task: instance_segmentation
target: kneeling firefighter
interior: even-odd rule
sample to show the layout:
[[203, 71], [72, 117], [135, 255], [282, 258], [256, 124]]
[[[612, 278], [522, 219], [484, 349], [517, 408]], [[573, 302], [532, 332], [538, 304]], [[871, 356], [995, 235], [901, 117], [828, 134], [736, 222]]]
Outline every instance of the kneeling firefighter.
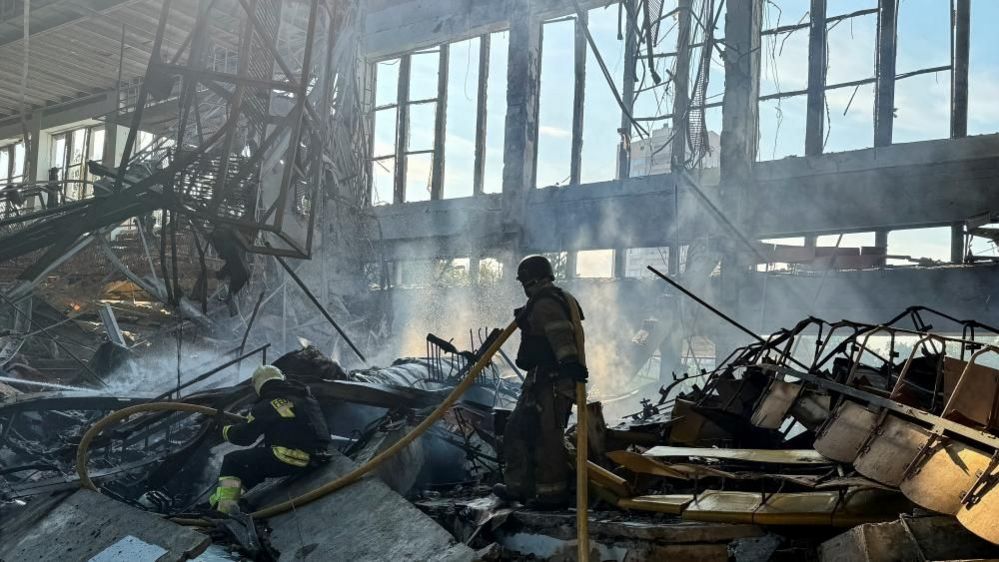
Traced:
[[564, 444], [564, 435], [575, 396], [576, 382], [586, 383], [588, 373], [585, 363], [584, 336], [582, 325], [583, 314], [579, 304], [571, 294], [555, 285], [552, 265], [546, 257], [534, 255], [523, 258], [518, 267], [517, 278], [521, 283], [528, 299], [525, 306], [514, 311], [521, 334], [521, 342], [516, 361], [517, 366], [528, 371], [519, 399], [507, 422], [503, 437], [504, 469], [504, 483], [493, 488], [496, 495], [506, 499], [514, 499], [541, 507], [561, 507], [569, 503], [571, 471], [568, 454]]
[[252, 384], [259, 398], [246, 422], [222, 426], [223, 439], [236, 445], [251, 446], [262, 434], [264, 438], [260, 446], [228, 453], [224, 456], [217, 489], [210, 499], [210, 504], [220, 512], [229, 513], [235, 509], [243, 489], [248, 490], [270, 477], [288, 476], [301, 471], [325, 456], [331, 441], [330, 433], [320, 407], [307, 386], [286, 380], [282, 372], [276, 367], [266, 365], [258, 368], [252, 375]]

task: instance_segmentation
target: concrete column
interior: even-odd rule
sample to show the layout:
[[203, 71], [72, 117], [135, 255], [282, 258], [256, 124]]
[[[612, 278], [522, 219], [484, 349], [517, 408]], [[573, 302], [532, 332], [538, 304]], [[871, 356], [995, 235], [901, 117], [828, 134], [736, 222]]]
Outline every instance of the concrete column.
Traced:
[[104, 122], [104, 142], [102, 160], [102, 165], [113, 168], [117, 166], [118, 126], [110, 119]]
[[[875, 247], [883, 250], [887, 253], [888, 239], [888, 235], [889, 231], [884, 229], [875, 231]], [[879, 265], [882, 266], [886, 265], [886, 260], [880, 260]]]
[[746, 0], [729, 4], [726, 17], [725, 32], [726, 45], [725, 52], [726, 86], [723, 101], [723, 127], [721, 136], [720, 171], [722, 184], [732, 186], [750, 177], [751, 167], [756, 157], [758, 145], [758, 108], [760, 65], [760, 31], [762, 19], [762, 0]]
[[897, 0], [879, 0], [879, 13], [878, 22], [875, 105], [874, 147], [887, 146], [892, 143], [894, 109], [897, 26]]
[[811, 0], [810, 15], [809, 58], [805, 154], [809, 156], [821, 154], [823, 150], [825, 116], [825, 92], [827, 51], [826, 36], [826, 0]]
[[618, 279], [622, 279], [626, 277], [627, 261], [627, 248], [618, 248], [613, 250], [614, 254], [613, 278]]
[[964, 248], [964, 242], [965, 238], [964, 231], [964, 223], [956, 223], [951, 226], [951, 257], [950, 261], [954, 263], [963, 263], [965, 255]]
[[507, 104], [502, 191], [505, 227], [515, 235], [511, 249], [516, 257], [522, 256], [521, 225], [525, 213], [527, 197], [535, 182], [536, 155], [540, 77], [541, 21], [530, 13], [530, 3], [526, 0], [511, 0], [512, 7], [507, 74]]
[[953, 58], [951, 109], [951, 138], [959, 138], [967, 136], [968, 111], [969, 73], [970, 39], [970, 0], [957, 0], [953, 3], [954, 9], [954, 42], [952, 50]]

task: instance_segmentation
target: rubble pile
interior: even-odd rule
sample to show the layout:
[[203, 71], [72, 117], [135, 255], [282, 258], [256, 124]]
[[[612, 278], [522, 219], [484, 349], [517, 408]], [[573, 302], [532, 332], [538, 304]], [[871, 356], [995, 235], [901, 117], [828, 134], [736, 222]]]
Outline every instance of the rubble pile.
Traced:
[[[812, 318], [731, 352], [714, 370], [674, 377], [639, 411], [619, 420], [605, 420], [600, 402], [588, 404], [589, 539], [593, 560], [683, 560], [904, 560], [914, 551], [925, 559], [989, 558], [999, 554], [994, 518], [999, 384], [992, 328], [915, 306], [880, 326]], [[140, 413], [100, 435], [89, 448], [88, 472], [101, 494], [79, 489], [77, 450], [82, 434], [108, 412], [164, 398], [153, 396], [113, 396], [90, 389], [30, 391], [16, 382], [0, 406], [0, 529], [5, 535], [0, 559], [13, 560], [85, 549], [87, 559], [112, 550], [137, 553], [155, 551], [167, 559], [338, 559], [347, 551], [356, 560], [401, 559], [575, 559], [575, 510], [540, 510], [497, 498], [489, 487], [501, 480], [503, 422], [518, 394], [519, 377], [506, 363], [495, 362], [433, 428], [378, 467], [373, 476], [282, 515], [257, 519], [244, 515], [336, 480], [393, 446], [434, 409], [482, 356], [482, 349], [458, 353], [430, 335], [428, 358], [399, 360], [389, 367], [347, 370], [311, 346], [273, 360], [290, 379], [309, 386], [334, 434], [333, 458], [303, 476], [272, 480], [244, 498], [244, 513], [227, 519], [201, 519], [223, 455], [234, 447], [222, 440], [214, 419], [193, 413]], [[180, 401], [245, 414], [256, 398], [252, 386], [247, 382], [190, 391]], [[89, 510], [104, 513], [87, 540], [52, 542], [47, 535], [87, 532], [67, 524]], [[934, 332], [924, 318], [955, 325], [946, 332]], [[206, 384], [226, 366], [189, 378]], [[569, 427], [565, 444], [572, 454], [576, 428]]]

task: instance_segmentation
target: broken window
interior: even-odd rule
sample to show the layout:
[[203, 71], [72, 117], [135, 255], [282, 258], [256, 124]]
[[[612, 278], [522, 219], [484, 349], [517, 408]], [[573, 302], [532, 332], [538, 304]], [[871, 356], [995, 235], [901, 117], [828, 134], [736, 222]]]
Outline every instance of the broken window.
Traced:
[[897, 230], [889, 232], [887, 240], [887, 251], [889, 258], [886, 262], [890, 265], [916, 265], [921, 264], [944, 263], [950, 261], [951, 239], [951, 227], [928, 228]]
[[392, 203], [394, 198], [395, 155], [397, 118], [398, 114], [398, 90], [401, 59], [387, 60], [376, 65], [375, 89], [375, 109], [373, 119], [372, 160], [372, 187], [371, 200], [373, 205], [380, 205]]
[[855, 2], [828, 4], [826, 31], [827, 35], [827, 58], [823, 145], [823, 153], [861, 149], [873, 146], [874, 124], [875, 65], [877, 30], [877, 2]]
[[771, 247], [764, 247], [764, 254], [767, 259], [767, 263], [757, 263], [756, 270], [760, 272], [777, 271], [786, 271], [791, 269], [791, 263], [787, 261], [782, 261], [780, 246], [790, 246], [805, 247], [805, 237], [789, 237], [785, 238], [761, 239], [761, 243]]
[[[395, 60], [379, 63], [376, 67], [375, 107], [372, 158], [372, 203], [379, 204], [390, 201], [398, 203], [429, 200], [434, 187], [433, 159], [437, 152], [436, 125], [439, 100], [438, 78], [442, 49], [438, 48], [411, 53]], [[393, 181], [391, 190], [384, 184], [385, 172], [392, 168]], [[388, 142], [391, 137], [391, 153]], [[392, 158], [391, 167], [387, 161]]]
[[667, 272], [669, 265], [669, 247], [647, 247], [645, 248], [631, 248], [626, 250], [624, 267], [625, 267], [624, 277], [635, 278], [651, 278], [656, 276], [646, 268], [650, 265], [663, 272]]
[[444, 148], [444, 169], [443, 198], [467, 197], [473, 195], [476, 140], [476, 129], [478, 109], [478, 96], [480, 40], [476, 38], [451, 44], [449, 50], [449, 60], [446, 111], [446, 128]]
[[372, 171], [372, 205], [386, 205], [392, 203], [393, 199], [395, 170], [395, 161], [394, 157], [374, 159]]
[[564, 279], [568, 278], [567, 271], [568, 257], [568, 253], [564, 251], [560, 252], [547, 252], [539, 254], [548, 259], [552, 265], [554, 274], [556, 279]]
[[809, 2], [805, 0], [784, 0], [764, 3], [761, 46], [760, 98], [759, 103], [759, 160], [771, 160], [804, 154], [807, 99], [809, 36]]
[[571, 145], [573, 118], [574, 75], [573, 71], [575, 18], [565, 18], [543, 24], [542, 37], [536, 170], [536, 187], [557, 186], [567, 184], [570, 178]]
[[816, 246], [823, 247], [842, 247], [840, 248], [871, 246], [875, 245], [875, 236], [874, 232], [862, 232], [860, 233], [854, 233], [822, 235], [817, 237], [816, 242]]
[[503, 265], [500, 260], [493, 258], [481, 258], [479, 261], [478, 284], [483, 285], [493, 285], [502, 281], [503, 275]]
[[431, 191], [433, 172], [433, 155], [429, 153], [422, 154], [410, 154], [406, 156], [405, 197], [405, 202], [412, 202], [427, 201], [431, 199]]
[[898, 23], [897, 41], [895, 95], [894, 100], [895, 114], [892, 137], [895, 143], [944, 138], [950, 137], [950, 105], [951, 75], [950, 71], [951, 35], [951, 22], [950, 3], [931, 0], [904, 0], [899, 3], [897, 19]]
[[58, 170], [57, 179], [63, 183], [62, 189], [63, 195], [67, 200], [79, 200], [93, 195], [92, 183], [94, 179], [87, 168], [87, 162], [91, 160], [101, 161], [103, 157], [104, 134], [103, 125], [96, 125], [76, 129], [52, 135], [50, 161], [50, 167]]
[[[630, 151], [630, 176], [641, 176], [668, 172], [671, 167], [673, 142], [683, 139], [685, 166], [691, 168], [709, 168], [718, 166], [720, 146], [721, 110], [725, 79], [720, 47], [724, 42], [726, 4], [721, 0], [693, 1], [691, 15], [683, 21], [675, 2], [662, 3], [662, 14], [651, 14], [650, 26], [646, 26], [644, 12], [638, 15], [641, 32], [638, 43], [638, 67], [633, 112], [636, 118], [647, 130], [647, 136], [633, 127]], [[685, 78], [689, 107], [679, 116], [674, 115], [677, 71], [682, 53], [686, 53], [687, 72]], [[688, 40], [681, 46], [681, 26], [689, 22]], [[651, 58], [648, 47], [649, 38], [644, 29], [653, 29], [653, 44]], [[678, 122], [683, 131], [675, 132]]]
[[972, 261], [978, 261], [974, 258], [985, 258], [985, 260], [992, 261], [999, 257], [999, 224], [995, 223], [991, 223], [982, 225], [971, 230], [972, 235], [969, 237], [967, 253], [971, 256], [973, 256]]
[[789, 156], [800, 156], [804, 154], [807, 100], [805, 94], [791, 97], [761, 100], [759, 104], [759, 161], [782, 159]]
[[[613, 92], [602, 71], [592, 47], [587, 42], [586, 51], [582, 128], [582, 145], [580, 157], [580, 182], [585, 183], [612, 180], [617, 177], [617, 156], [620, 140], [621, 112]], [[586, 25], [600, 55], [614, 81], [614, 87], [619, 94], [623, 87], [625, 42], [617, 38], [618, 24], [618, 4], [588, 10]]]
[[0, 187], [10, 184], [20, 183], [24, 181], [25, 163], [25, 146], [23, 141], [4, 146], [0, 146]]
[[498, 193], [502, 191], [502, 176], [507, 106], [506, 90], [507, 80], [507, 64], [509, 45], [509, 31], [502, 31], [490, 35], [489, 64], [487, 86], [485, 154], [485, 162], [483, 178], [483, 193]]
[[576, 277], [585, 278], [612, 278], [614, 271], [614, 250], [608, 249], [603, 250], [589, 250], [577, 252], [576, 259]]
[[[375, 68], [375, 109], [373, 117], [372, 160], [372, 203], [376, 205], [470, 196], [478, 192], [497, 192], [501, 190], [506, 103], [506, 70], [507, 32], [497, 32], [490, 35], [410, 53], [399, 58], [378, 63]], [[478, 162], [481, 167], [482, 174], [476, 174]]]
[[970, 33], [968, 135], [973, 135], [999, 132], [999, 106], [995, 103], [999, 95], [999, 59], [995, 56], [999, 48], [999, 37], [994, 31], [995, 22], [999, 20], [999, 2], [979, 2], [971, 2]]

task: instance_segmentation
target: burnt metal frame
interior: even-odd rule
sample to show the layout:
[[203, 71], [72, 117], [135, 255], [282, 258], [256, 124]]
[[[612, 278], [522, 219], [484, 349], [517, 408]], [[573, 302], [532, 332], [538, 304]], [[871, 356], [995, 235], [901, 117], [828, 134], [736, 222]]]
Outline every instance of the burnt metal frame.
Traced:
[[[181, 211], [208, 220], [256, 229], [273, 235], [288, 248], [276, 248], [254, 243], [250, 249], [254, 252], [301, 258], [310, 257], [316, 211], [310, 208], [305, 243], [301, 244], [284, 233], [283, 222], [289, 197], [297, 182], [309, 186], [305, 195], [315, 206], [322, 176], [322, 152], [317, 150], [321, 143], [310, 142], [313, 151], [302, 170], [299, 166], [299, 148], [305, 138], [324, 139], [329, 91], [329, 68], [317, 73], [322, 80], [310, 91], [320, 5], [325, 13], [325, 54], [319, 64], [328, 62], [332, 46], [332, 33], [335, 17], [326, 4], [315, 0], [308, 0], [309, 12], [300, 74], [296, 75], [284, 60], [274, 44], [279, 28], [270, 33], [263, 29], [255, 14], [257, 2], [253, 0], [240, 0], [240, 6], [247, 15], [243, 41], [240, 46], [240, 63], [236, 75], [198, 68], [199, 35], [204, 35], [212, 0], [204, 2], [197, 16], [190, 40], [185, 42], [170, 62], [162, 62], [161, 49], [166, 22], [170, 15], [172, 0], [165, 0], [163, 6], [146, 77], [141, 84], [138, 98], [116, 183], [116, 190], [120, 189], [123, 173], [130, 159], [149, 93], [148, 82], [153, 72], [182, 77], [186, 95], [181, 96], [181, 126], [177, 144], [182, 147], [187, 119], [193, 108], [197, 116], [197, 85], [202, 83], [211, 89], [223, 83], [235, 86], [226, 123], [235, 125], [243, 115], [242, 100], [246, 88], [266, 89], [272, 92], [291, 92], [295, 100], [288, 114], [260, 145], [254, 158], [259, 160], [265, 151], [263, 147], [276, 139], [279, 133], [290, 131], [287, 148], [283, 158], [285, 165], [276, 198], [265, 210], [249, 209], [258, 216], [251, 218], [235, 218], [219, 213], [219, 206], [227, 187], [226, 180], [239, 181], [242, 177], [229, 178], [227, 173], [237, 126], [224, 127], [219, 177], [213, 189], [211, 204], [206, 210], [181, 206]], [[268, 54], [285, 75], [286, 81], [258, 80], [247, 76], [251, 34], [259, 36]], [[217, 138], [201, 141], [195, 149], [184, 151], [197, 156], [207, 154]], [[166, 186], [172, 185], [175, 173], [161, 173]], [[175, 63], [185, 51], [191, 58], [184, 66]], [[168, 197], [173, 196], [172, 188], [167, 188]], [[321, 103], [314, 103], [316, 97], [322, 97]], [[267, 123], [254, 123], [264, 128]]]
[[[897, 47], [897, 21], [896, 0], [880, 0], [878, 8], [867, 9], [830, 17], [826, 16], [827, 0], [811, 0], [810, 23], [776, 27], [761, 31], [761, 36], [788, 33], [806, 29], [810, 29], [808, 87], [803, 90], [788, 91], [759, 96], [760, 101], [807, 95], [806, 143], [804, 155], [809, 156], [822, 154], [824, 141], [824, 104], [825, 92], [835, 89], [874, 84], [876, 89], [874, 136], [874, 147], [892, 145], [892, 124], [894, 117], [894, 82], [923, 74], [952, 71], [952, 92], [951, 133], [953, 138], [966, 136], [967, 104], [968, 35], [970, 23], [968, 0], [953, 0], [957, 7], [955, 21], [952, 27], [956, 34], [954, 55], [951, 64], [919, 69], [896, 75], [895, 62]], [[872, 14], [878, 14], [877, 39], [877, 59], [874, 77], [827, 85], [825, 78], [825, 67], [828, 50], [827, 34], [829, 24]]]
[[993, 450], [999, 450], [999, 437], [990, 434], [950, 420], [925, 412], [914, 407], [855, 388], [814, 374], [805, 373], [791, 368], [764, 364], [759, 367], [783, 376], [796, 378], [814, 386], [875, 406], [889, 410], [893, 413], [907, 419], [918, 421], [928, 425], [936, 432], [948, 432]]
[[[375, 87], [371, 87], [372, 109], [368, 112], [370, 120], [374, 120], [378, 111], [396, 109], [395, 147], [392, 154], [373, 155], [373, 134], [371, 142], [371, 163], [372, 167], [382, 160], [393, 159], [393, 193], [392, 204], [406, 203], [407, 156], [432, 154], [430, 200], [440, 200], [444, 198], [446, 125], [450, 52], [450, 45], [458, 41], [440, 44], [435, 47], [408, 52], [397, 57], [400, 62], [395, 102], [375, 106], [373, 98]], [[486, 149], [488, 85], [491, 45], [491, 34], [482, 34], [462, 41], [478, 41], [478, 78], [476, 98], [476, 126], [473, 171], [473, 195], [484, 194], [484, 184]], [[415, 55], [438, 53], [437, 97], [410, 100], [411, 70], [411, 56]], [[433, 148], [428, 150], [409, 150], [409, 108], [414, 105], [435, 103]], [[381, 60], [368, 64], [368, 70], [377, 84], [377, 63]], [[369, 179], [369, 203], [373, 194], [373, 173]]]
[[[61, 185], [60, 191], [63, 201], [69, 201], [67, 191], [71, 183], [79, 183], [85, 191], [87, 185], [92, 184], [91, 175], [88, 169], [89, 156], [91, 152], [94, 132], [105, 127], [101, 124], [96, 125], [86, 125], [50, 134], [52, 143], [50, 148], [55, 151], [55, 140], [59, 137], [65, 138], [62, 154], [58, 166], [50, 166], [59, 168], [60, 176], [58, 180]], [[75, 164], [71, 163], [72, 145], [73, 136], [79, 131], [83, 131], [84, 136], [83, 151], [80, 162]], [[80, 168], [80, 177], [76, 180], [68, 179], [70, 168]], [[103, 144], [107, 141], [106, 136], [100, 148], [103, 155], [104, 148]], [[81, 199], [88, 198], [84, 190], [84, 195]], [[55, 165], [55, 159], [50, 163]]]

